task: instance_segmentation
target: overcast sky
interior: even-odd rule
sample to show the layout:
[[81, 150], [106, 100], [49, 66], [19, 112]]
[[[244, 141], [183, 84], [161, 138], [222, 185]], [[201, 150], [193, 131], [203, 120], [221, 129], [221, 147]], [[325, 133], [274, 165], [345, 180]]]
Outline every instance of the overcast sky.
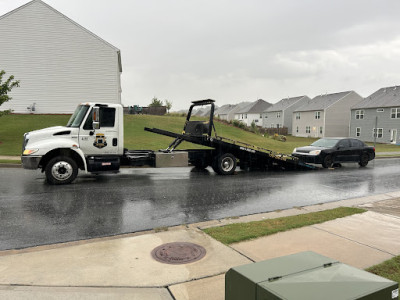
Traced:
[[[400, 0], [337, 0], [333, 1], [307, 0], [161, 0], [43, 0], [48, 4], [121, 50], [122, 58], [122, 102], [126, 105], [148, 105], [154, 96], [162, 100], [168, 99], [173, 102], [173, 110], [186, 109], [191, 101], [208, 98], [215, 99], [217, 105], [262, 99], [274, 103], [283, 98], [306, 95], [312, 98], [321, 94], [353, 90], [365, 97], [382, 87], [400, 85]], [[0, 0], [0, 16], [28, 2], [20, 0]]]

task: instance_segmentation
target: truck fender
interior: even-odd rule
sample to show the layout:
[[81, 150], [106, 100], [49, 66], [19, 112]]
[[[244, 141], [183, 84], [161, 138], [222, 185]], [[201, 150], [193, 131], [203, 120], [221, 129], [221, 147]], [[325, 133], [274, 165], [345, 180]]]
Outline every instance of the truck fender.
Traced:
[[75, 151], [82, 159], [84, 167], [84, 170], [86, 174], [88, 173], [87, 169], [87, 165], [84, 153], [80, 148], [71, 148], [71, 150]]
[[39, 150], [38, 154], [42, 156], [42, 159], [40, 163], [42, 165], [43, 169], [47, 163], [53, 156], [58, 155], [65, 151], [69, 151], [72, 152], [79, 157], [82, 161], [82, 168], [87, 174], [87, 165], [84, 153], [74, 141], [67, 139], [59, 138], [61, 139], [57, 139], [46, 141], [42, 141], [35, 143], [29, 146], [33, 148], [46, 149], [51, 149], [45, 153], [41, 154]]

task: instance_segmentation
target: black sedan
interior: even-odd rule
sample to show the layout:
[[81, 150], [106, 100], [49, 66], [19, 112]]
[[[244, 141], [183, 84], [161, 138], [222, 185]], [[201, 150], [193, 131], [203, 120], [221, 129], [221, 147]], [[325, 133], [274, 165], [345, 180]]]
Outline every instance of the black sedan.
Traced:
[[292, 155], [307, 163], [321, 164], [325, 168], [329, 168], [335, 163], [354, 162], [358, 162], [361, 167], [365, 167], [369, 161], [375, 159], [375, 148], [367, 145], [363, 142], [357, 139], [351, 138], [323, 138], [316, 141], [309, 146], [295, 148]]

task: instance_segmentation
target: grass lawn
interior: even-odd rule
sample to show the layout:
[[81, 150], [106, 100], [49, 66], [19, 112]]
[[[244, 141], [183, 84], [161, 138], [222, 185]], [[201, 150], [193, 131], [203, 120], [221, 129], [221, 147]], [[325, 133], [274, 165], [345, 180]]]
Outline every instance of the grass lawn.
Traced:
[[225, 244], [230, 244], [274, 234], [280, 232], [311, 225], [325, 222], [331, 220], [365, 212], [363, 209], [348, 207], [340, 207], [334, 209], [318, 212], [310, 213], [287, 217], [244, 223], [237, 223], [223, 226], [204, 229], [204, 232], [208, 234], [217, 240]]
[[400, 256], [397, 256], [380, 264], [367, 269], [367, 271], [386, 278], [397, 282], [400, 284]]
[[[167, 148], [173, 139], [168, 137], [144, 131], [144, 127], [157, 128], [163, 129], [181, 134], [186, 117], [172, 116], [129, 115], [124, 115], [124, 147], [130, 149], [144, 149], [155, 150]], [[0, 118], [0, 155], [20, 155], [23, 135], [26, 132], [47, 127], [65, 125], [70, 117], [69, 115], [7, 115]], [[215, 126], [218, 134], [221, 136], [266, 148], [277, 152], [286, 153], [291, 153], [295, 147], [306, 145], [315, 139], [288, 137], [287, 142], [281, 142], [270, 138], [266, 138], [222, 123], [216, 122]], [[196, 149], [201, 147], [201, 146], [183, 142], [178, 149]]]
[[[144, 149], [153, 150], [164, 149], [170, 144], [173, 139], [168, 137], [144, 131], [144, 127], [158, 128], [178, 133], [181, 133], [186, 119], [185, 117], [173, 116], [124, 115], [124, 147], [132, 150], [139, 149]], [[26, 132], [53, 126], [65, 125], [70, 117], [69, 115], [7, 115], [0, 118], [0, 155], [20, 155], [23, 135]], [[306, 138], [287, 136], [287, 141], [283, 142], [251, 133], [223, 123], [216, 121], [215, 125], [218, 135], [275, 151], [280, 153], [291, 154], [294, 148], [308, 145], [317, 139], [314, 138]], [[400, 151], [400, 146], [377, 144], [376, 151], [388, 152], [393, 151]], [[183, 142], [178, 149], [194, 149], [201, 148], [201, 146]]]

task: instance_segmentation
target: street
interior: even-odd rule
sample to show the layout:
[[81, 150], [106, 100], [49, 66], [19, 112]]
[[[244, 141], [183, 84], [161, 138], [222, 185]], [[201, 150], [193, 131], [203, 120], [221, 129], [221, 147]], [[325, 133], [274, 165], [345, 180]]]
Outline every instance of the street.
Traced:
[[73, 184], [62, 186], [52, 186], [47, 184], [43, 174], [38, 171], [19, 169], [0, 168], [0, 228], [0, 250], [11, 249], [134, 232], [161, 227], [232, 217], [353, 198], [399, 190], [400, 174], [400, 159], [380, 159], [371, 162], [366, 168], [361, 168], [356, 164], [344, 164], [342, 168], [291, 172], [243, 172], [239, 170], [235, 176], [218, 176], [210, 169], [201, 172], [191, 168], [154, 169], [143, 168], [131, 169], [122, 169], [120, 173], [96, 176], [81, 173]]

